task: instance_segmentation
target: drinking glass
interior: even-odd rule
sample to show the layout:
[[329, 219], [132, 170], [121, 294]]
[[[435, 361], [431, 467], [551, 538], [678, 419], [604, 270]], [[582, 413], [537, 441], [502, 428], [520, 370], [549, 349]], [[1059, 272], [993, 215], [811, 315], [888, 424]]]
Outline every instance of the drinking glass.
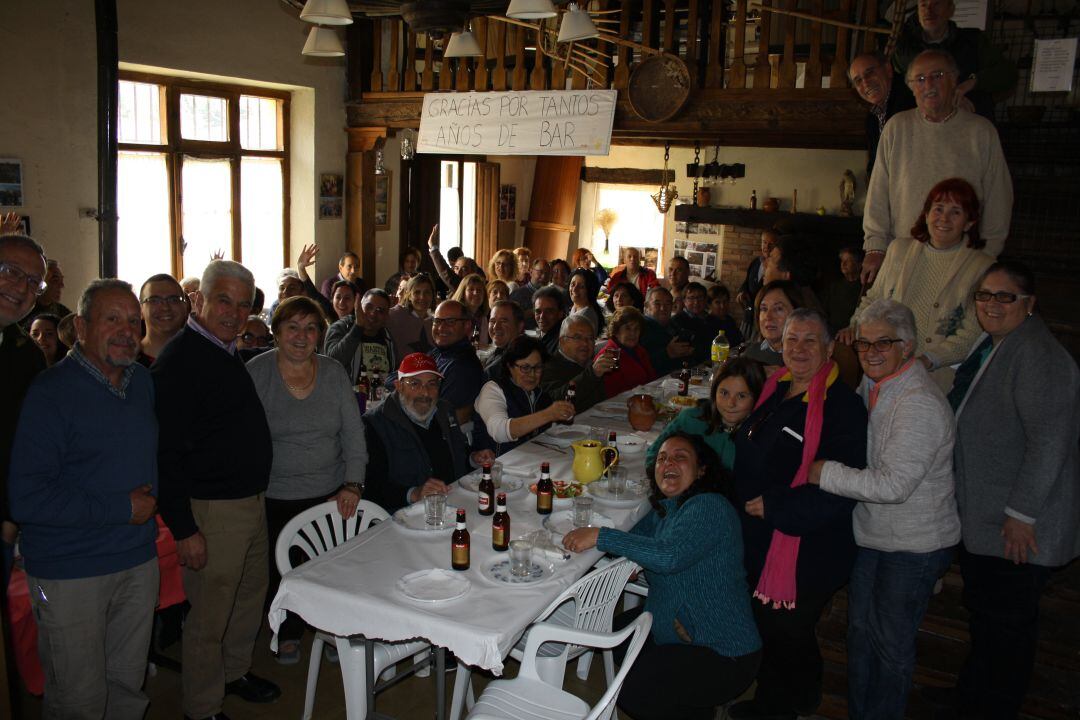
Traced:
[[501, 481], [503, 474], [503, 464], [497, 460], [492, 463], [491, 474], [494, 487], [497, 490], [501, 488]]
[[613, 497], [617, 498], [626, 492], [627, 487], [628, 469], [617, 466], [609, 471], [608, 480], [608, 490]]
[[511, 575], [522, 577], [529, 575], [531, 568], [531, 557], [532, 545], [527, 540], [521, 539], [517, 539], [510, 542]]
[[610, 355], [614, 361], [613, 370], [618, 370], [620, 361], [621, 353], [621, 348], [617, 347], [610, 347], [607, 351]]
[[575, 528], [589, 527], [592, 518], [593, 498], [586, 496], [579, 496], [574, 498], [573, 503], [573, 524]]
[[446, 496], [441, 493], [432, 493], [424, 497], [425, 519], [427, 525], [437, 527], [441, 526], [445, 523]]

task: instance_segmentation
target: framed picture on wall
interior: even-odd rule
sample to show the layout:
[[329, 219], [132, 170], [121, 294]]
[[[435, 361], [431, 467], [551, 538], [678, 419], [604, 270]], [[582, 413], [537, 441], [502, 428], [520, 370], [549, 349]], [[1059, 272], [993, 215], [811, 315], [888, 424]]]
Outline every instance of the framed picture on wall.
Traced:
[[319, 218], [342, 218], [342, 198], [343, 176], [338, 174], [322, 174], [320, 183]]
[[21, 160], [10, 158], [0, 159], [0, 206], [11, 207], [18, 207], [24, 205], [23, 190], [22, 165]]
[[391, 182], [392, 172], [388, 170], [381, 174], [375, 176], [375, 230], [380, 231], [390, 230], [391, 207], [392, 201]]

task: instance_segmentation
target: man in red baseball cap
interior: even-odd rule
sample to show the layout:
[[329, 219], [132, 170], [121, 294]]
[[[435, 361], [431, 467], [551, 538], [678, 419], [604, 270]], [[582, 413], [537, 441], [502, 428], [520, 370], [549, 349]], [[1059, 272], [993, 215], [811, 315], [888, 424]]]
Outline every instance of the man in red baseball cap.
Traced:
[[364, 416], [369, 459], [367, 467], [365, 497], [391, 512], [433, 493], [446, 493], [450, 484], [470, 471], [470, 460], [476, 466], [495, 458], [489, 449], [471, 453], [449, 402], [439, 397], [443, 375], [432, 357], [424, 353], [411, 353], [401, 360], [394, 385], [395, 389], [380, 406]]

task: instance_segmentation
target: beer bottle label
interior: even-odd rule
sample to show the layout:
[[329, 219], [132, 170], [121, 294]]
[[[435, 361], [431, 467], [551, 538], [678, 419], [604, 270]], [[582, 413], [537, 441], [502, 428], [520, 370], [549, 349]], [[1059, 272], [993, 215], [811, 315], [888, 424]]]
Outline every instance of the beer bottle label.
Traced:
[[452, 546], [452, 564], [456, 566], [468, 566], [470, 559], [470, 547], [468, 543], [454, 543]]
[[500, 526], [493, 526], [492, 531], [493, 545], [496, 549], [503, 548], [507, 545], [505, 528]]
[[483, 491], [478, 492], [478, 507], [481, 512], [485, 511], [491, 507], [491, 500], [489, 494]]

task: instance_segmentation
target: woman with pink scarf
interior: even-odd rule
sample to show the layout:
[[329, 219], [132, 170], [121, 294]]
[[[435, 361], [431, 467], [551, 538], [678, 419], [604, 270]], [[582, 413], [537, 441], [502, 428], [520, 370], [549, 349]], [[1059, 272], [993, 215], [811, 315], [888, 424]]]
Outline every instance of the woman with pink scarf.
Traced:
[[732, 719], [794, 720], [799, 715], [813, 715], [821, 701], [822, 661], [815, 631], [820, 614], [835, 592], [848, 581], [856, 550], [852, 532], [854, 500], [827, 493], [807, 482], [814, 460], [834, 460], [854, 469], [866, 466], [867, 413], [863, 402], [842, 381], [831, 357], [834, 343], [825, 317], [818, 311], [804, 308], [793, 311], [785, 321], [782, 339], [783, 367], [768, 379], [753, 411], [735, 435], [736, 455], [735, 465], [736, 505], [741, 508], [745, 566], [754, 598], [754, 614], [764, 646], [754, 699], [734, 704], [728, 711]]

